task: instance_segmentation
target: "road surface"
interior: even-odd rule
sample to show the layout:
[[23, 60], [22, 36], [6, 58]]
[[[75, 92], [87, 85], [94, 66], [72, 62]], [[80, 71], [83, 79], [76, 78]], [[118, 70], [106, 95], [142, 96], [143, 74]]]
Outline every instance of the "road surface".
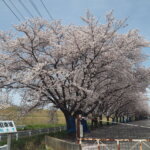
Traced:
[[144, 139], [142, 138], [146, 139], [150, 139], [150, 120], [140, 120], [142, 121], [138, 121], [127, 123], [123, 123], [116, 125], [111, 125], [102, 127], [92, 131], [88, 134], [84, 135], [87, 137], [100, 138], [109, 138], [118, 139], [116, 138], [123, 139]]
[[[85, 137], [89, 138], [108, 139], [139, 139], [137, 140], [144, 139], [150, 139], [150, 120], [140, 120], [142, 121], [137, 121], [129, 123], [121, 123], [123, 124], [105, 126], [98, 129], [96, 129], [85, 135]], [[150, 142], [147, 142], [135, 141], [133, 142], [120, 142], [120, 150], [131, 150], [129, 149], [136, 150], [150, 150]], [[98, 150], [98, 146], [96, 142], [97, 141], [86, 141], [82, 143], [83, 148], [81, 149], [86, 150]], [[106, 149], [113, 150], [117, 150], [117, 142], [100, 142], [100, 149]]]

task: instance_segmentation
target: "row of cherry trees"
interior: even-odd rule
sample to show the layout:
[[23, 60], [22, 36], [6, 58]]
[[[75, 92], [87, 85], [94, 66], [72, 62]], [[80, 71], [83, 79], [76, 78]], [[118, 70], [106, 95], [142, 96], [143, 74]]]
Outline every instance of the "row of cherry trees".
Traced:
[[93, 113], [100, 115], [104, 114], [108, 117], [115, 116], [133, 115], [137, 112], [142, 112], [147, 110], [147, 100], [145, 96], [146, 89], [149, 85], [149, 78], [150, 72], [148, 68], [144, 68], [139, 64], [147, 58], [141, 53], [141, 49], [148, 46], [148, 42], [141, 37], [136, 29], [123, 34], [120, 30], [126, 26], [125, 21], [127, 20], [116, 20], [110, 12], [106, 17], [106, 23], [102, 24], [91, 14], [87, 12], [86, 16], [81, 18], [86, 25], [80, 26], [70, 25], [66, 26], [62, 25], [60, 21], [49, 22], [45, 20], [37, 18], [27, 20], [27, 21], [15, 26], [16, 33], [8, 32], [0, 32], [0, 82], [1, 88], [5, 88], [15, 90], [20, 93], [22, 100], [22, 105], [25, 109], [25, 113], [35, 108], [51, 104], [62, 111], [67, 121], [69, 117], [74, 116], [79, 113], [86, 115]]

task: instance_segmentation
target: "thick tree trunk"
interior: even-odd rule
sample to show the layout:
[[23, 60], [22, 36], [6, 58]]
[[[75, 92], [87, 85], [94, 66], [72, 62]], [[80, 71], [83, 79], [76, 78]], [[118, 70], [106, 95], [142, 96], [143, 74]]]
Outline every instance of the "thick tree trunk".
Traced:
[[67, 112], [63, 112], [65, 117], [67, 130], [69, 132], [74, 132], [74, 134], [76, 130], [75, 117], [70, 114]]

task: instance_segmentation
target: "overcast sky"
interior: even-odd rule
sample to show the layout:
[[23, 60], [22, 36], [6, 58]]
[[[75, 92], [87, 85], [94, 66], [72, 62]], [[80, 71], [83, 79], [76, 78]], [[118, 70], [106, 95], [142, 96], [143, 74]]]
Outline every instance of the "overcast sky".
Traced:
[[[81, 22], [80, 16], [82, 16], [87, 12], [85, 11], [90, 10], [94, 15], [98, 17], [100, 22], [104, 23], [105, 15], [107, 13], [112, 10], [114, 10], [114, 15], [117, 19], [121, 19], [128, 18], [127, 22], [128, 26], [125, 31], [131, 29], [138, 29], [142, 35], [143, 36], [148, 40], [150, 40], [150, 0], [21, 0], [27, 9], [31, 12], [34, 17], [38, 17], [39, 16], [37, 12], [35, 10], [31, 3], [34, 3], [39, 11], [43, 18], [51, 20], [50, 16], [47, 14], [42, 4], [43, 1], [50, 14], [54, 19], [62, 20], [63, 24], [69, 24], [82, 25], [82, 20]], [[17, 24], [24, 20], [21, 16], [16, 10], [15, 7], [20, 11], [22, 15], [26, 18], [31, 18], [30, 14], [23, 7], [19, 2], [20, 0], [0, 0], [0, 30], [8, 30], [12, 28], [12, 25]], [[143, 63], [146, 67], [150, 67], [150, 59]], [[146, 48], [145, 50], [144, 48], [144, 53], [150, 55], [150, 48]], [[8, 7], [9, 6], [21, 21], [18, 20]], [[14, 8], [13, 5], [15, 6]]]

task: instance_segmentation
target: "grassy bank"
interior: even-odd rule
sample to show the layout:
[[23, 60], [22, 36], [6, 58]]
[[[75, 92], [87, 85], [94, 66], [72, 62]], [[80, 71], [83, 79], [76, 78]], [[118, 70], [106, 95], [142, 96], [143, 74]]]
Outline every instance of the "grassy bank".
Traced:
[[41, 125], [58, 124], [65, 124], [65, 119], [63, 113], [59, 110], [57, 111], [55, 115], [57, 119], [55, 122], [52, 122], [51, 119], [51, 115], [49, 110], [43, 109], [37, 109], [31, 112], [25, 116], [18, 119], [17, 120], [17, 116], [18, 116], [20, 112], [20, 109], [21, 108], [13, 106], [15, 107], [10, 107], [4, 110], [0, 110], [0, 119], [3, 120], [7, 119], [8, 120], [14, 120], [16, 125]]

